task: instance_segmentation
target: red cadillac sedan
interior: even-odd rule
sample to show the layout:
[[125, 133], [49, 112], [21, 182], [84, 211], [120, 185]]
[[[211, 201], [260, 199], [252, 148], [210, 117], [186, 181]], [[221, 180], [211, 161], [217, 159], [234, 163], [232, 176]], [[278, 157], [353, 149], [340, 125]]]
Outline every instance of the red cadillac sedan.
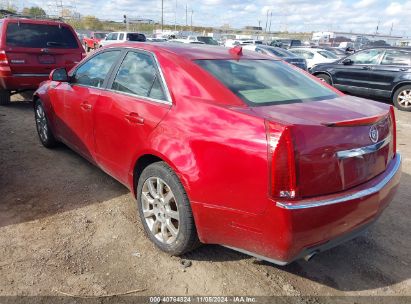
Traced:
[[219, 244], [283, 266], [299, 258], [307, 258], [357, 236], [373, 223], [393, 198], [399, 183], [401, 172], [401, 157], [396, 151], [396, 128], [393, 108], [388, 105], [345, 95], [319, 82], [308, 74], [281, 61], [253, 52], [243, 52], [239, 46], [232, 49], [196, 45], [130, 43], [104, 48], [85, 59], [69, 72], [63, 69], [55, 69], [34, 95], [35, 118], [40, 142], [49, 149], [59, 142], [64, 143], [125, 185], [136, 197], [139, 215], [148, 237], [162, 250], [173, 255], [180, 255], [193, 249], [201, 243]]

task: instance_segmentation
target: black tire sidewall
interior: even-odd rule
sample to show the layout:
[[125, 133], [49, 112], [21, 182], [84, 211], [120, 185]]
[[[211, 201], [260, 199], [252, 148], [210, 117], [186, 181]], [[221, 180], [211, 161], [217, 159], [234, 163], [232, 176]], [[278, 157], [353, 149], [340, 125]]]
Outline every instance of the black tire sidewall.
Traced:
[[[155, 245], [159, 247], [163, 251], [173, 255], [180, 255], [194, 248], [193, 244], [198, 240], [189, 200], [183, 186], [174, 172], [165, 162], [156, 162], [145, 168], [139, 178], [137, 189], [137, 205], [140, 218], [146, 234]], [[141, 193], [144, 182], [151, 177], [159, 177], [164, 180], [171, 189], [174, 195], [178, 208], [180, 221], [179, 222], [179, 231], [176, 240], [171, 244], [165, 244], [156, 239], [156, 238], [151, 232], [147, 225], [143, 214], [141, 202]]]
[[398, 110], [404, 111], [411, 112], [411, 106], [407, 108], [405, 108], [398, 103], [398, 95], [399, 95], [401, 91], [406, 90], [411, 90], [411, 85], [406, 85], [397, 89], [394, 94], [393, 99], [393, 103]]
[[4, 90], [0, 90], [0, 105], [9, 105], [11, 102], [11, 96], [10, 91]]

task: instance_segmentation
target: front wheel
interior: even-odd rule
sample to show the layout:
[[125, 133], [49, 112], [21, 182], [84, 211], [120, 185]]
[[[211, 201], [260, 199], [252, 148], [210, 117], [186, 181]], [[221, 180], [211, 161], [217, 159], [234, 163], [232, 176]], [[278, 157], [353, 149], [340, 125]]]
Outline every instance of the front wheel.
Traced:
[[39, 138], [42, 144], [47, 148], [52, 148], [57, 145], [57, 141], [54, 136], [49, 126], [49, 123], [42, 103], [39, 99], [35, 101], [35, 106], [34, 110], [35, 114], [35, 118], [36, 126]]
[[330, 85], [332, 84], [331, 79], [328, 75], [324, 74], [319, 74], [315, 76], [321, 80], [321, 81], [326, 83]]
[[157, 162], [150, 165], [144, 169], [139, 178], [137, 189], [137, 201], [139, 213], [145, 232], [152, 242], [161, 250], [172, 255], [181, 255], [196, 248], [199, 244], [198, 238], [191, 208], [189, 200], [182, 185], [174, 171], [165, 162]]
[[393, 102], [397, 109], [404, 111], [411, 111], [411, 85], [405, 85], [407, 86], [403, 86], [396, 90], [393, 97]]

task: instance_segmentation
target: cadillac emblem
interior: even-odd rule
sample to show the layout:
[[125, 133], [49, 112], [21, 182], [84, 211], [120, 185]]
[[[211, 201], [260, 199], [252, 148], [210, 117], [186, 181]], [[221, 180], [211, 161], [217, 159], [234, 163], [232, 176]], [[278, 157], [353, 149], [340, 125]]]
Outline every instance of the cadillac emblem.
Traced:
[[369, 137], [372, 142], [375, 143], [378, 141], [379, 137], [379, 133], [377, 128], [375, 127], [377, 126], [371, 126], [370, 130], [369, 131]]

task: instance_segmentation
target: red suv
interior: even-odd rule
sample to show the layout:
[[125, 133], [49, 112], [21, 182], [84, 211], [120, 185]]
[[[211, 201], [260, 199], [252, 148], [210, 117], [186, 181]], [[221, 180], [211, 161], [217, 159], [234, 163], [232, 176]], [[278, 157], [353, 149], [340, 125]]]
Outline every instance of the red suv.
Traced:
[[48, 79], [50, 71], [59, 67], [70, 69], [85, 57], [85, 52], [72, 27], [62, 22], [54, 20], [36, 20], [14, 16], [0, 19], [0, 105], [6, 105], [10, 103], [10, 98], [11, 94], [27, 90], [36, 89], [41, 82]]

